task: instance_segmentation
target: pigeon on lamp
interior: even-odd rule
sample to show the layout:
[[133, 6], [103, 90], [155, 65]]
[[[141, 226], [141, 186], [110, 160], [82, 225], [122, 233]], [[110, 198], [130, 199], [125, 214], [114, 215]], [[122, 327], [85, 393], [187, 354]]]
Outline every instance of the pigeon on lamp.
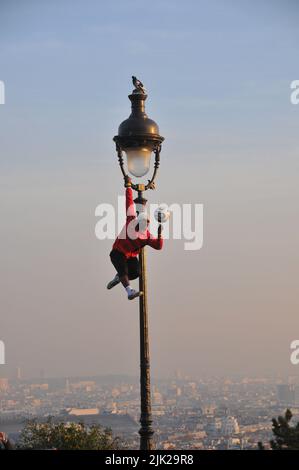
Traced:
[[141, 93], [146, 94], [146, 89], [144, 87], [143, 83], [134, 76], [132, 76], [132, 81], [134, 86], [136, 90], [141, 91]]

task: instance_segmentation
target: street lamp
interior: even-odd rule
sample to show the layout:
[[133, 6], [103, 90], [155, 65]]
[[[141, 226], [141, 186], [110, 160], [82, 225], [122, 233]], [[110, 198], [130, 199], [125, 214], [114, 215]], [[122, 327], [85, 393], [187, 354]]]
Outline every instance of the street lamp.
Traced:
[[[147, 200], [143, 196], [144, 191], [155, 188], [155, 180], [159, 165], [160, 157], [161, 145], [164, 139], [159, 133], [159, 128], [155, 121], [149, 119], [145, 112], [145, 101], [147, 97], [145, 90], [141, 82], [132, 76], [134, 86], [134, 90], [129, 96], [131, 103], [131, 116], [120, 124], [117, 135], [113, 139], [116, 144], [116, 149], [121, 170], [124, 177], [128, 176], [125, 169], [123, 154], [125, 152], [127, 159], [127, 171], [133, 176], [139, 178], [145, 176], [149, 171], [152, 154], [155, 155], [153, 174], [146, 184], [132, 183], [132, 188], [138, 193], [138, 197], [134, 200], [138, 212], [145, 212]], [[139, 260], [140, 265], [139, 290], [144, 293], [139, 298], [140, 347], [140, 382], [141, 412], [140, 421], [141, 427], [139, 431], [140, 437], [140, 450], [149, 450], [153, 449], [153, 436], [154, 432], [152, 428], [150, 376], [150, 364], [148, 322], [147, 289], [146, 264], [146, 251], [144, 246], [140, 251]]]

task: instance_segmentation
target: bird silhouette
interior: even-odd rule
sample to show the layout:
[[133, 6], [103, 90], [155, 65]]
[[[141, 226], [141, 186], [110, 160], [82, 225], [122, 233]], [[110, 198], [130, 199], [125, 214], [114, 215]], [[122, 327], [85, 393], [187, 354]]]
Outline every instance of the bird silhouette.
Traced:
[[146, 90], [143, 84], [140, 80], [136, 79], [138, 78], [134, 76], [132, 76], [132, 81], [135, 88], [136, 89], [141, 91], [141, 92], [145, 94], [146, 92]]

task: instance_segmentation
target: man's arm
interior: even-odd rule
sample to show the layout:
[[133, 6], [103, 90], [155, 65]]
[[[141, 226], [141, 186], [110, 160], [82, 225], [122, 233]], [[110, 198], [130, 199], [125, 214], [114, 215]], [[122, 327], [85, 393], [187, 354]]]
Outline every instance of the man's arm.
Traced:
[[159, 224], [158, 231], [158, 236], [157, 238], [155, 237], [148, 231], [148, 235], [147, 244], [153, 248], [157, 250], [161, 250], [163, 247], [162, 227], [162, 226], [163, 225]]
[[127, 187], [129, 188], [126, 188], [126, 217], [131, 219], [136, 217], [136, 213], [135, 206], [133, 199], [133, 191], [131, 187]]
[[135, 206], [133, 199], [133, 191], [131, 187], [131, 181], [130, 177], [127, 176], [125, 179], [126, 195], [126, 216], [127, 220], [136, 217], [136, 213]]

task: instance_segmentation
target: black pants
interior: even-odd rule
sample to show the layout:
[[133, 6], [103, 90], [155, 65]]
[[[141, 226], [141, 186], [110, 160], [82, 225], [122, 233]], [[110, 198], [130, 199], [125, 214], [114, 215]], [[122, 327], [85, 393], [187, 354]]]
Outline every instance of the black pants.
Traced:
[[112, 250], [110, 253], [110, 257], [111, 261], [120, 277], [127, 275], [130, 280], [138, 278], [140, 273], [140, 270], [138, 257], [134, 257], [126, 258], [124, 254], [117, 250]]

